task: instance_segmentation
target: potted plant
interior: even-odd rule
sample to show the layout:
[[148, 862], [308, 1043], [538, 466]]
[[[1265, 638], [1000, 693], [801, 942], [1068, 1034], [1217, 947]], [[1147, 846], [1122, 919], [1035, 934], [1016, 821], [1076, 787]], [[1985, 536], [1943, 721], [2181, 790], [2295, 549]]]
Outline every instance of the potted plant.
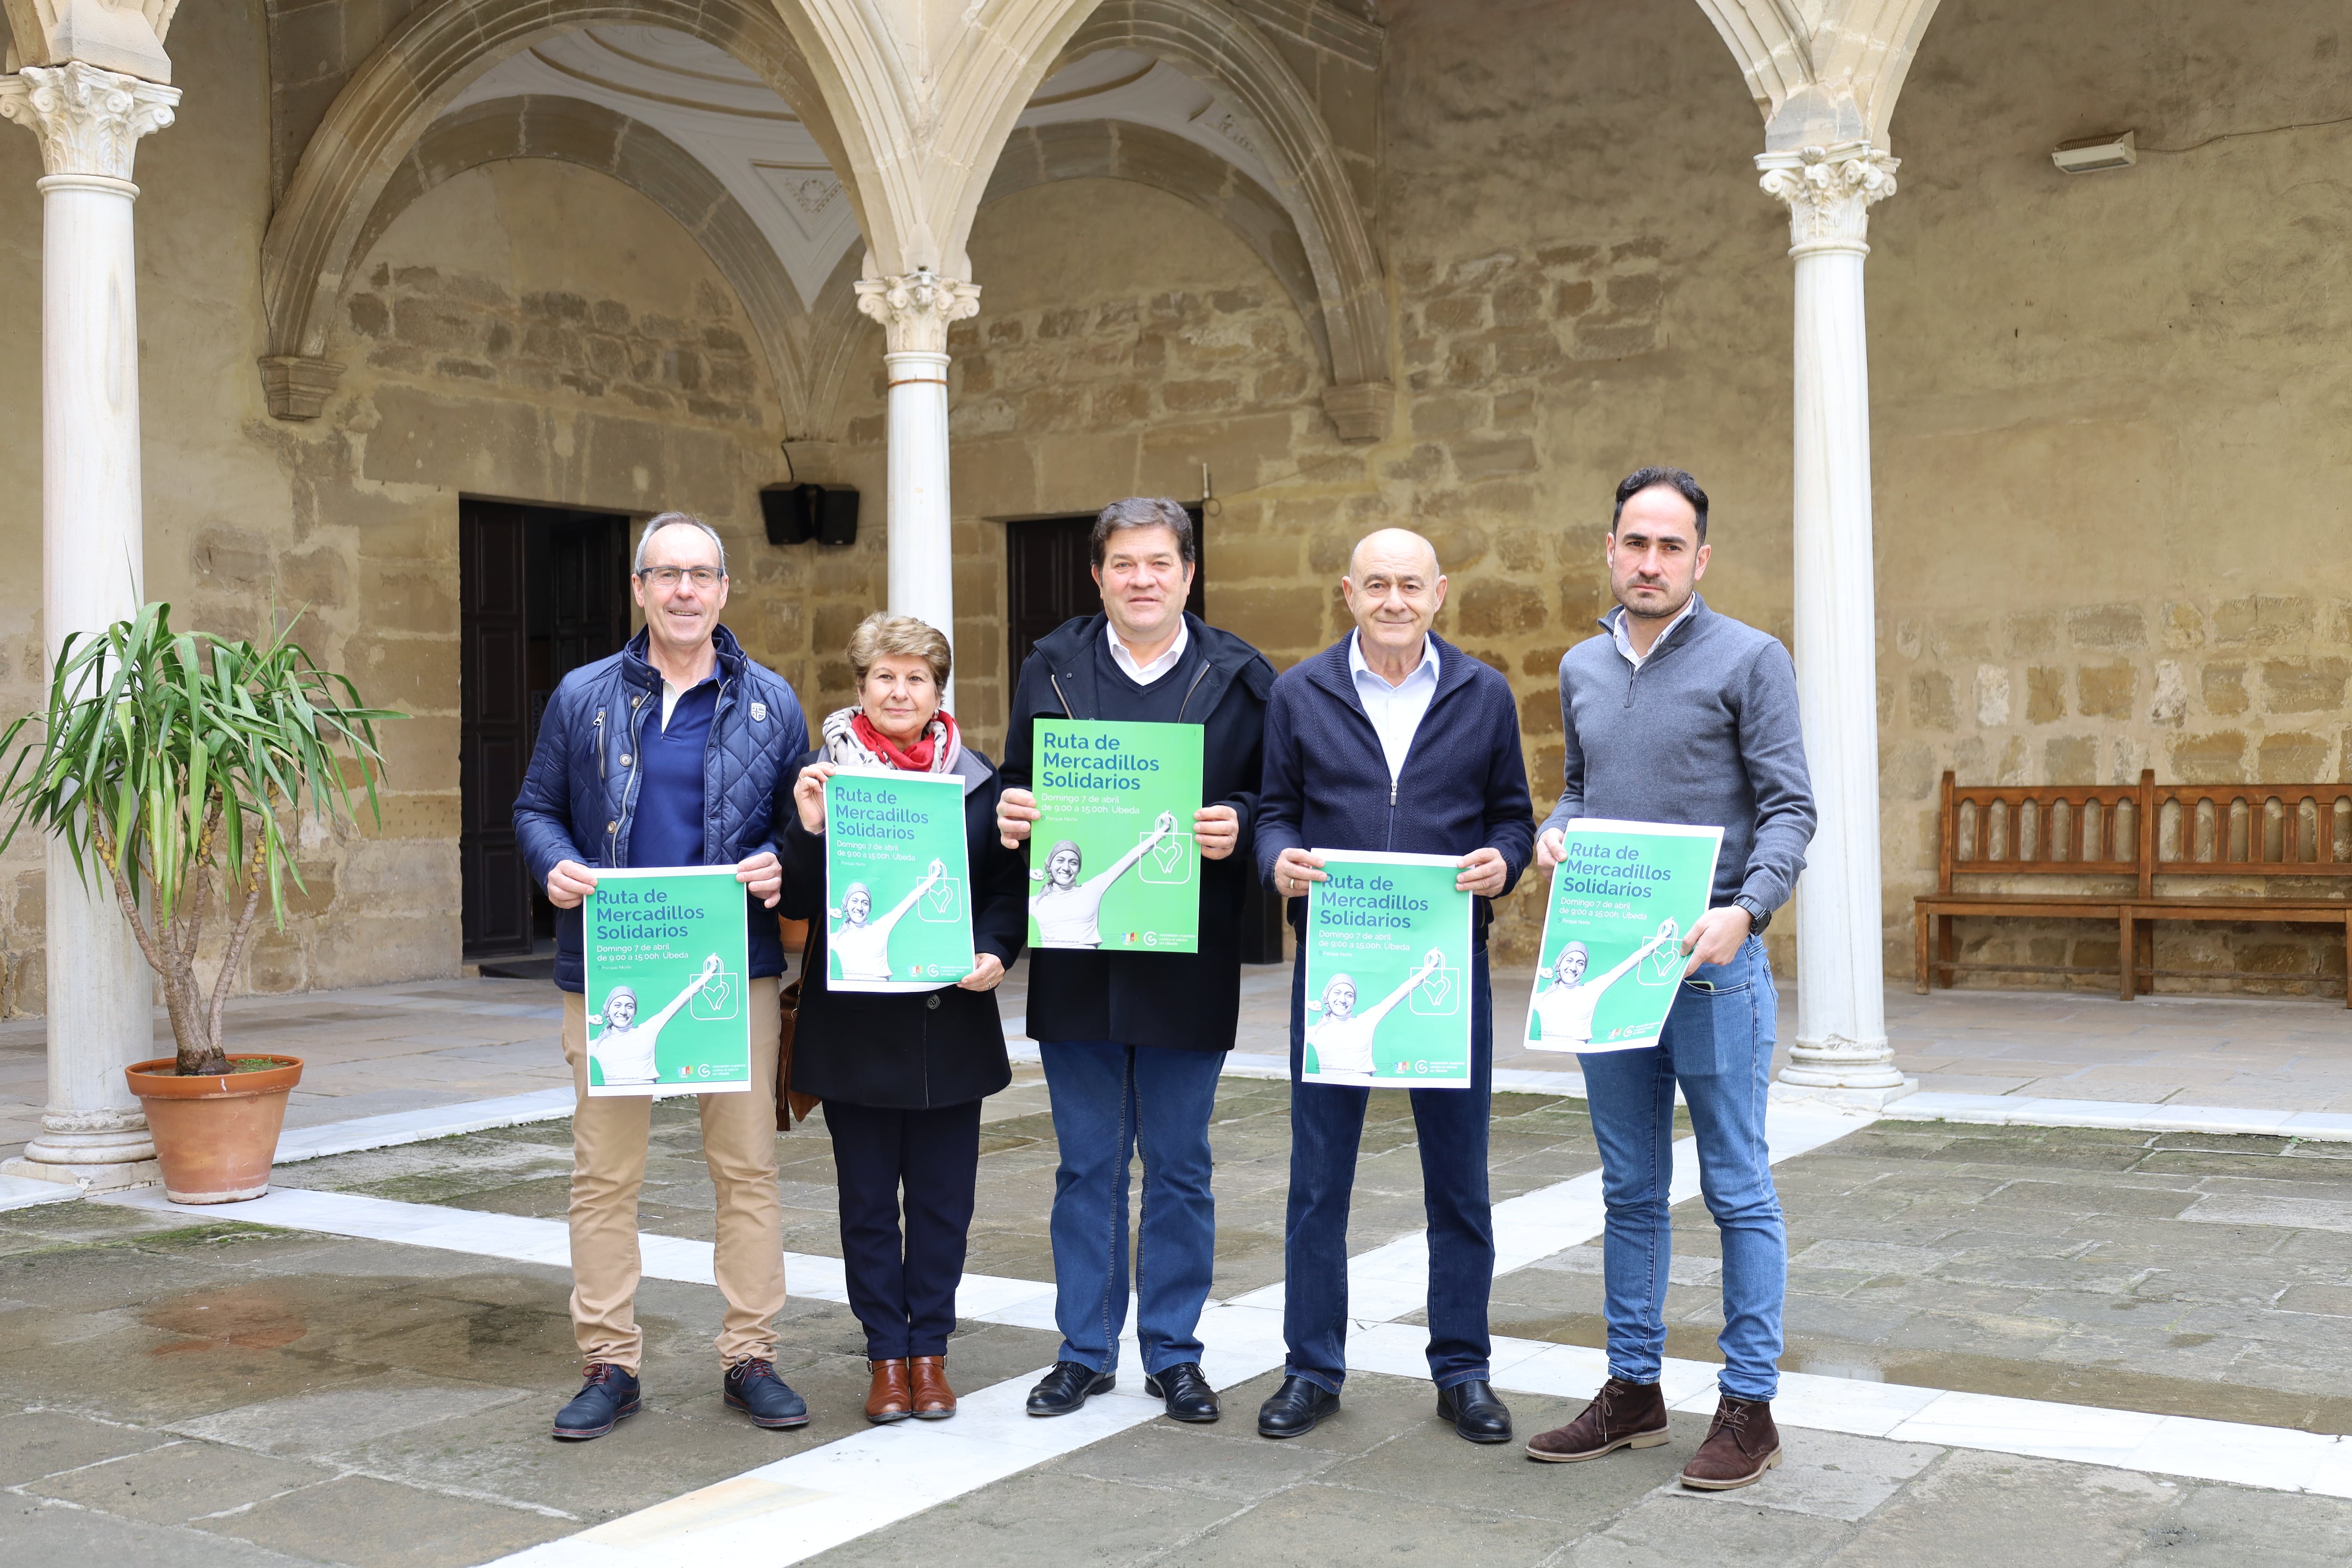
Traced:
[[[17, 748], [0, 794], [0, 810], [13, 809], [0, 851], [27, 822], [64, 840], [81, 876], [106, 879], [163, 990], [177, 1054], [127, 1068], [130, 1088], [143, 1102], [170, 1198], [211, 1204], [258, 1197], [266, 1189], [289, 1093], [302, 1073], [297, 1057], [229, 1054], [223, 1038], [225, 1005], [266, 899], [274, 926], [283, 930], [285, 883], [303, 887], [290, 843], [303, 812], [337, 831], [354, 822], [354, 781], [378, 821], [376, 721], [401, 715], [362, 706], [349, 679], [323, 670], [283, 632], [267, 647], [171, 628], [169, 605], [153, 603], [96, 635], [68, 637], [55, 663], [44, 712], [17, 719], [0, 738], [0, 752]], [[209, 992], [198, 974], [206, 920], [216, 905], [228, 921]], [[39, 741], [17, 738], [33, 722], [42, 729]]]

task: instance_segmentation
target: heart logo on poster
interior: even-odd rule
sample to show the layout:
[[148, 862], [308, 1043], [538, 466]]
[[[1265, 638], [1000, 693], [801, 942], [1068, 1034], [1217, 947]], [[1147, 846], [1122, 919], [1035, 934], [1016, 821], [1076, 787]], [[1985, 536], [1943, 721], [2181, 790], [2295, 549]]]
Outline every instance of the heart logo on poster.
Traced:
[[1421, 990], [1428, 1004], [1433, 1007], [1442, 1005], [1451, 987], [1451, 980], [1446, 973], [1442, 970], [1431, 975], [1423, 984]]
[[718, 978], [705, 984], [701, 995], [706, 1006], [715, 1012], [724, 1008], [731, 991], [731, 983], [724, 978]]
[[1154, 863], [1161, 872], [1171, 874], [1180, 869], [1185, 858], [1186, 847], [1181, 840], [1171, 838], [1155, 847], [1151, 853]]

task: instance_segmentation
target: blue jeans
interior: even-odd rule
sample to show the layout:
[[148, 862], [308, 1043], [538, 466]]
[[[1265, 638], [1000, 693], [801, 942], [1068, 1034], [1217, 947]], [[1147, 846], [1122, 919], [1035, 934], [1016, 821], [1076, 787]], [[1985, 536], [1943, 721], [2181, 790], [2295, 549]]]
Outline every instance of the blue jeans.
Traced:
[[1720, 1232], [1723, 1328], [1717, 1342], [1726, 1363], [1718, 1381], [1723, 1392], [1743, 1399], [1769, 1400], [1776, 1393], [1787, 1275], [1786, 1231], [1770, 1170], [1766, 1134], [1769, 1076], [1777, 1027], [1777, 996], [1761, 938], [1751, 937], [1727, 964], [1703, 966], [1679, 987], [1657, 1047], [1580, 1056], [1602, 1163], [1605, 1310], [1611, 1375], [1635, 1383], [1657, 1383], [1666, 1338], [1664, 1314], [1672, 1250], [1670, 1200], [1675, 1087], [1679, 1081], [1694, 1127], [1704, 1200]]
[[1134, 1268], [1139, 1338], [1145, 1372], [1150, 1375], [1202, 1358], [1197, 1329], [1213, 1271], [1215, 1226], [1208, 1126], [1226, 1053], [1095, 1041], [1040, 1041], [1060, 1158], [1050, 1229], [1056, 1281], [1056, 1321], [1065, 1338], [1057, 1357], [1102, 1372], [1116, 1371], [1128, 1308], [1128, 1200], [1130, 1163], [1139, 1146], [1145, 1169]]
[[[1429, 1255], [1429, 1366], [1439, 1389], [1491, 1376], [1487, 1311], [1495, 1262], [1487, 1170], [1493, 1043], [1492, 1005], [1487, 953], [1479, 950], [1472, 965], [1471, 1085], [1465, 1089], [1410, 1089], [1423, 1183]], [[1295, 967], [1291, 1013], [1292, 1047], [1291, 1166], [1286, 1242], [1286, 1372], [1337, 1394], [1344, 1382], [1348, 1308], [1347, 1236], [1352, 1188], [1370, 1089], [1297, 1082], [1304, 1060], [1304, 952]]]

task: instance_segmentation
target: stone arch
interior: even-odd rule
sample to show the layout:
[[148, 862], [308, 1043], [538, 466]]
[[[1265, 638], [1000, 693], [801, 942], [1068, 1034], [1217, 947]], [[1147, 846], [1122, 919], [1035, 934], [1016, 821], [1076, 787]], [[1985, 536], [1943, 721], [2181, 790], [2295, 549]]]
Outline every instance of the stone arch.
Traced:
[[1213, 87], [1244, 121], [1256, 151], [1274, 174], [1312, 274], [1333, 381], [1325, 401], [1344, 439], [1375, 439], [1385, 435], [1393, 394], [1389, 349], [1389, 303], [1384, 272], [1349, 176], [1315, 104], [1288, 66], [1257, 30], [1207, 0], [1109, 0], [1087, 16], [1066, 43], [1056, 67], [1104, 50], [1124, 48], [1153, 55]]
[[643, 195], [686, 229], [732, 289], [769, 365], [789, 430], [799, 432], [808, 409], [803, 356], [795, 334], [804, 326], [803, 305], [788, 274], [749, 215], [708, 167], [656, 129], [597, 104], [570, 98], [535, 95], [488, 100], [436, 121], [388, 178], [358, 233], [351, 257], [355, 268], [403, 212], [430, 191], [459, 174], [491, 163], [533, 158], [563, 162], [606, 174]]
[[1092, 177], [1132, 181], [1175, 195], [1224, 225], [1241, 238], [1277, 279], [1304, 320], [1328, 377], [1334, 374], [1325, 315], [1311, 262], [1292, 216], [1276, 196], [1234, 163], [1185, 139], [1157, 127], [1107, 120], [1063, 122], [1017, 129], [1002, 153], [982, 197], [982, 205], [1053, 181]]
[[1884, 150], [1895, 105], [1937, 0], [1697, 0], [1737, 60], [1768, 128], [1768, 151], [1862, 141]]
[[[490, 67], [543, 38], [593, 26], [669, 26], [725, 50], [757, 72], [792, 109], [840, 168], [840, 142], [807, 62], [772, 0], [434, 0], [404, 18], [346, 84], [303, 152], [263, 242], [261, 259], [269, 347], [260, 364], [272, 411], [281, 417], [315, 417], [340, 374], [325, 354], [337, 302], [360, 256], [359, 242], [388, 183], [446, 106]], [[856, 182], [846, 182], [849, 201], [861, 201]]]

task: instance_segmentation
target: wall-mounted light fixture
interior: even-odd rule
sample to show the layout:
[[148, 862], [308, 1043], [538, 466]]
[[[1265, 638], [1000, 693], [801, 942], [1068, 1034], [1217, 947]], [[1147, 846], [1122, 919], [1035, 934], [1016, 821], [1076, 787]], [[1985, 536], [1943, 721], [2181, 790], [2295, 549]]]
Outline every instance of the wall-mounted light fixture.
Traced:
[[2076, 174], [2132, 166], [2137, 163], [2136, 132], [2128, 131], [2062, 142], [2050, 155], [2060, 172]]

